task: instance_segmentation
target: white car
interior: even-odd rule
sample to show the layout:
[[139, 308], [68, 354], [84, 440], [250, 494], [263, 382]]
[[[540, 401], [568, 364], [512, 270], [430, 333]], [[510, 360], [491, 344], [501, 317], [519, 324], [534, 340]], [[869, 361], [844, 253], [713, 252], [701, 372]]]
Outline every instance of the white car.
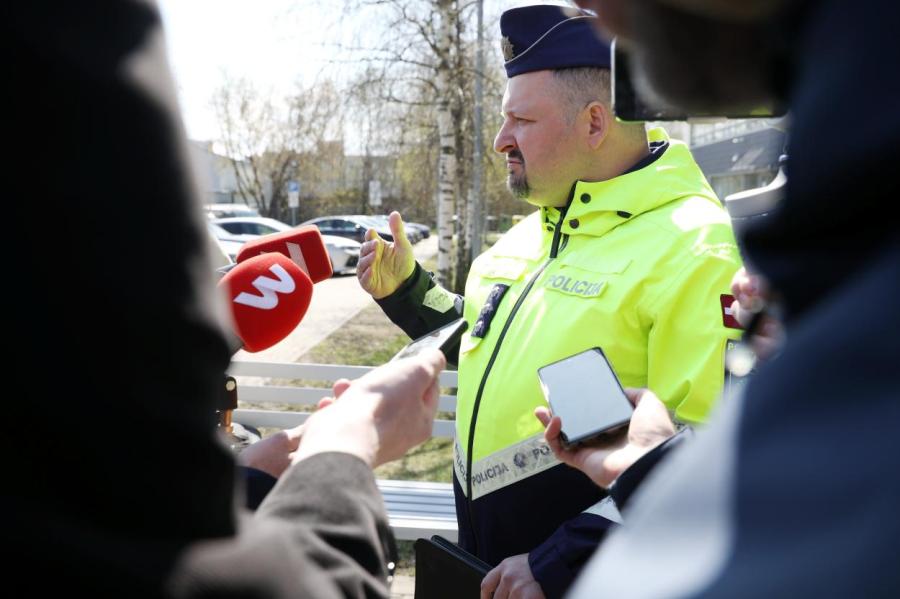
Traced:
[[[212, 224], [223, 230], [233, 239], [239, 239], [243, 242], [263, 235], [291, 230], [295, 227], [274, 219], [263, 217], [231, 217], [211, 220]], [[359, 259], [360, 243], [346, 238], [329, 235], [322, 235], [323, 240], [330, 257], [333, 271], [337, 274], [354, 273]]]
[[256, 237], [255, 235], [233, 235], [226, 230], [210, 222], [207, 225], [209, 232], [218, 245], [230, 259], [234, 262], [238, 253], [245, 242]]
[[204, 209], [209, 219], [212, 219], [238, 216], [243, 217], [258, 217], [259, 214], [257, 210], [242, 203], [218, 203], [216, 204], [205, 204]]

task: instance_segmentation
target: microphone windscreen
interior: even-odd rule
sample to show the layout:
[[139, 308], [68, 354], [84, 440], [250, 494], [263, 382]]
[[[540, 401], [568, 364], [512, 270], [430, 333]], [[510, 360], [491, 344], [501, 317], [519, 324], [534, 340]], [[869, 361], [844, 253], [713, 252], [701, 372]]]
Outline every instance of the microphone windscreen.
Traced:
[[235, 260], [240, 263], [250, 258], [264, 253], [277, 252], [289, 258], [307, 274], [315, 284], [329, 278], [333, 275], [331, 261], [319, 229], [314, 225], [306, 225], [292, 230], [263, 236], [247, 242], [242, 246]]
[[303, 318], [311, 301], [313, 284], [309, 276], [288, 258], [279, 253], [265, 253], [245, 260], [229, 271], [219, 282], [219, 288], [225, 290], [232, 314], [236, 333], [243, 343], [245, 351], [258, 352], [275, 345], [293, 331]]

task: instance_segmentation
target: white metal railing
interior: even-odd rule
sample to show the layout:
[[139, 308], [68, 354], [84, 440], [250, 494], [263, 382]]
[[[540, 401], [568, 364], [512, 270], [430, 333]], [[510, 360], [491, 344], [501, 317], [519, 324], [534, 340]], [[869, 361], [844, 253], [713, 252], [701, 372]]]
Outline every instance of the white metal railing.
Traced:
[[[311, 380], [333, 382], [342, 378], [355, 379], [370, 371], [372, 367], [337, 365], [257, 362], [233, 362], [228, 372], [238, 380], [238, 401], [256, 404], [282, 404], [314, 407], [320, 399], [330, 394], [330, 389], [313, 387], [269, 385], [260, 379]], [[310, 413], [269, 409], [239, 409], [233, 415], [234, 420], [242, 424], [257, 427], [289, 428], [304, 422]], [[436, 419], [431, 436], [441, 438], [452, 438], [455, 434], [455, 421]], [[456, 395], [440, 395], [438, 411], [456, 413]], [[457, 384], [457, 371], [444, 371], [440, 376], [439, 383], [441, 387], [455, 388]]]

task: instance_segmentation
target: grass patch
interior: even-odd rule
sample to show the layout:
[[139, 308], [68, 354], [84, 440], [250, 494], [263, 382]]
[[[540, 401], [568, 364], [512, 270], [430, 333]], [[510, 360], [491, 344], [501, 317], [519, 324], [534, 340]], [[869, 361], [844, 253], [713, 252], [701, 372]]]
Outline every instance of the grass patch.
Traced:
[[374, 304], [361, 311], [327, 338], [298, 359], [298, 362], [371, 366], [377, 366], [385, 363], [408, 342], [407, 336], [387, 318], [379, 307]]
[[452, 439], [440, 438], [432, 438], [407, 453], [404, 457], [377, 468], [375, 472], [377, 478], [396, 480], [444, 482], [450, 483], [452, 479]]

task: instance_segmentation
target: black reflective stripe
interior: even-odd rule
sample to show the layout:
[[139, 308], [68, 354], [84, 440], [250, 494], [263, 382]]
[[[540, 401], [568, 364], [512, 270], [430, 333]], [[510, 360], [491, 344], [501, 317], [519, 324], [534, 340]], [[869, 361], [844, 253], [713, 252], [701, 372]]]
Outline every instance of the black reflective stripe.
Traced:
[[555, 227], [551, 248], [550, 256], [535, 274], [531, 278], [520, 296], [514, 305], [499, 335], [491, 356], [487, 364], [476, 395], [469, 427], [466, 462], [466, 499], [468, 503], [468, 519], [473, 541], [473, 553], [478, 556], [478, 541], [474, 524], [474, 508], [472, 496], [472, 474], [474, 441], [478, 412], [484, 389], [487, 379], [498, 354], [504, 338], [518, 310], [524, 301], [537, 279], [551, 262], [558, 254], [562, 226], [566, 213], [574, 195], [575, 185], [573, 185], [568, 202], [560, 211], [560, 215]]
[[498, 283], [494, 285], [485, 303], [476, 319], [475, 324], [471, 333], [471, 337], [477, 338], [481, 338], [485, 337], [489, 329], [498, 307], [510, 285]]

